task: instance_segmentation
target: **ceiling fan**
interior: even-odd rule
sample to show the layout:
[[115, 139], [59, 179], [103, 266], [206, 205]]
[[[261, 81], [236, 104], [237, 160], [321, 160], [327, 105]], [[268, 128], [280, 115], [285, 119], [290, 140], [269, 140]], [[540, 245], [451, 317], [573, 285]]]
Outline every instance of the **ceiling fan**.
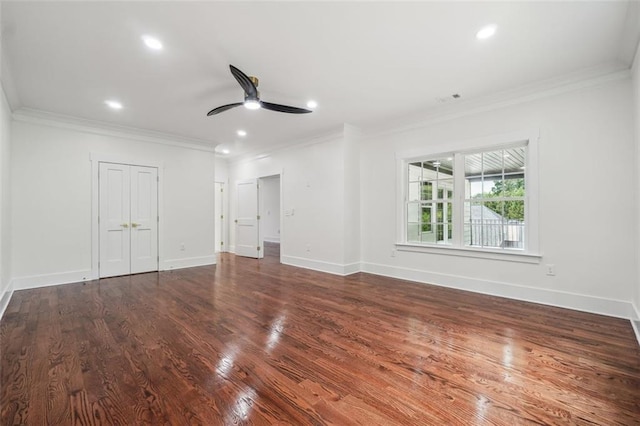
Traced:
[[243, 105], [248, 109], [254, 110], [262, 108], [273, 111], [296, 114], [311, 113], [311, 110], [261, 101], [259, 95], [257, 88], [259, 81], [256, 77], [248, 76], [232, 65], [228, 65], [232, 74], [245, 92], [244, 98], [244, 102], [232, 103], [215, 108], [208, 112], [206, 116], [212, 116], [236, 107]]

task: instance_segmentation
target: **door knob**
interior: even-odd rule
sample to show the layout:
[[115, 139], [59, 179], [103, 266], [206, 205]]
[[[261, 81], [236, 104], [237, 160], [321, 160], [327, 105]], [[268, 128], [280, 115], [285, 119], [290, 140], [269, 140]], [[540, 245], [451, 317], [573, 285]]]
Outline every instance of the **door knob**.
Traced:
[[134, 223], [133, 223], [131, 224], [132, 228], [136, 228], [142, 224]]
[[122, 223], [124, 224], [119, 225], [124, 228], [128, 228], [130, 226], [126, 223]]

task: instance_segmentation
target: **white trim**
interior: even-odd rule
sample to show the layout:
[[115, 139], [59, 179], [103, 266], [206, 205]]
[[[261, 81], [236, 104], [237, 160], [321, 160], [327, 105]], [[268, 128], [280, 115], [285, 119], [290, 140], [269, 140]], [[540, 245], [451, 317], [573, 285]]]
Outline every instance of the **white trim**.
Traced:
[[75, 130], [81, 132], [127, 139], [154, 143], [210, 152], [214, 152], [217, 142], [192, 138], [176, 135], [124, 126], [116, 125], [98, 121], [84, 119], [28, 108], [22, 108], [13, 112], [12, 117], [15, 121], [44, 125], [59, 128]]
[[640, 320], [636, 320], [632, 319], [631, 322], [632, 327], [634, 331], [634, 333], [639, 344], [640, 344]]
[[343, 265], [344, 274], [342, 275], [350, 275], [352, 274], [361, 272], [361, 263], [359, 262], [353, 262], [355, 263], [347, 264]]
[[405, 117], [402, 121], [372, 128], [364, 134], [368, 137], [383, 137], [423, 129], [436, 124], [478, 114], [506, 108], [579, 90], [591, 88], [629, 78], [631, 74], [630, 69], [610, 64], [585, 70], [568, 75], [557, 77], [508, 90], [491, 95], [451, 104], [445, 107], [439, 105], [413, 115]]
[[288, 151], [323, 143], [334, 141], [343, 137], [343, 125], [341, 125], [341, 129], [338, 131], [332, 131], [323, 135], [315, 136], [300, 140], [294, 140], [271, 148], [267, 151], [254, 151], [236, 156], [226, 157], [228, 164], [238, 164], [255, 161], [266, 158], [274, 154]]
[[615, 317], [629, 319], [635, 316], [634, 308], [631, 302], [558, 291], [540, 288], [536, 288], [494, 281], [476, 279], [463, 276], [436, 273], [401, 267], [362, 262], [362, 272], [434, 285], [452, 288], [511, 299], [524, 301]]
[[90, 152], [91, 170], [91, 248], [91, 264], [92, 266], [91, 279], [99, 279], [99, 225], [98, 221], [99, 211], [99, 164], [102, 162], [141, 166], [148, 167], [152, 167], [158, 169], [158, 215], [159, 219], [158, 228], [158, 269], [164, 261], [164, 256], [163, 252], [164, 246], [164, 188], [164, 162], [150, 160], [138, 159], [121, 155], [106, 154]]
[[216, 255], [214, 254], [212, 255], [202, 256], [189, 258], [175, 259], [164, 260], [160, 265], [160, 270], [163, 271], [188, 268], [193, 267], [211, 265], [216, 265]]
[[414, 252], [444, 255], [448, 255], [487, 259], [505, 261], [536, 264], [540, 263], [542, 255], [508, 250], [500, 250], [476, 249], [468, 247], [459, 247], [440, 245], [423, 245], [404, 243], [396, 243], [395, 246], [398, 251]]
[[287, 265], [328, 273], [330, 274], [343, 276], [358, 272], [360, 271], [360, 264], [359, 262], [348, 264], [342, 264], [292, 256], [287, 256], [281, 255], [281, 263]]
[[265, 242], [279, 243], [280, 241], [280, 237], [266, 237], [266, 235], [263, 239], [264, 243]]
[[9, 304], [13, 294], [14, 290], [14, 282], [12, 279], [9, 284], [2, 294], [0, 296], [0, 319], [2, 318]]
[[83, 282], [91, 279], [91, 270], [87, 269], [85, 270], [70, 271], [58, 273], [37, 275], [13, 278], [12, 282], [15, 290], [20, 290], [52, 286], [63, 284]]

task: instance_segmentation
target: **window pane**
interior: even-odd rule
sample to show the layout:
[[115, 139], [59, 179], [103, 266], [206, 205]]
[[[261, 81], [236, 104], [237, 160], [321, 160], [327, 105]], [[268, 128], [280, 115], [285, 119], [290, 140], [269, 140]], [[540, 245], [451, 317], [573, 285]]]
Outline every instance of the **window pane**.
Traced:
[[431, 232], [432, 230], [432, 208], [431, 204], [426, 206], [422, 206], [422, 232]]
[[420, 225], [419, 223], [409, 223], [407, 226], [407, 242], [412, 243], [417, 243], [421, 242], [419, 229]]
[[493, 177], [501, 176], [503, 171], [503, 150], [498, 150], [496, 151], [486, 152], [482, 154], [483, 158], [483, 176], [488, 177], [495, 176]]
[[408, 200], [411, 201], [416, 201], [420, 200], [420, 189], [421, 185], [420, 182], [409, 182], [408, 187]]
[[407, 222], [410, 223], [420, 223], [420, 203], [409, 203], [407, 206]]
[[465, 205], [465, 244], [473, 246], [482, 246], [483, 234], [483, 229], [484, 207], [482, 203], [476, 202], [467, 202]]
[[512, 201], [504, 201], [504, 216], [506, 220], [510, 221], [515, 220], [519, 221], [524, 222], [524, 214], [525, 206], [523, 200], [516, 200]]
[[433, 198], [433, 182], [423, 182], [422, 184], [422, 188], [421, 199], [424, 200], [432, 200]]
[[453, 179], [440, 179], [438, 182], [438, 199], [451, 199], [453, 195], [453, 187], [454, 183]]
[[525, 147], [518, 147], [505, 150], [503, 155], [504, 161], [504, 170], [505, 174], [518, 173], [522, 173], [524, 169], [526, 163], [525, 158]]
[[408, 178], [409, 182], [413, 182], [420, 181], [422, 178], [422, 163], [418, 162], [419, 163], [410, 163], [408, 167]]

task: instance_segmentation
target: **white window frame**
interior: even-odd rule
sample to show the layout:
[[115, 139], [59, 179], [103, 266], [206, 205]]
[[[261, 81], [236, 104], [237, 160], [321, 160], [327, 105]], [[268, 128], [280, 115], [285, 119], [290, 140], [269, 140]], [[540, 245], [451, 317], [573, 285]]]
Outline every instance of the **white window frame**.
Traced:
[[[397, 187], [396, 242], [396, 250], [423, 253], [429, 253], [530, 263], [539, 263], [541, 258], [539, 247], [538, 172], [538, 152], [539, 130], [530, 130], [516, 133], [497, 135], [477, 139], [454, 142], [443, 145], [430, 145], [423, 149], [396, 153], [398, 189]], [[451, 245], [407, 242], [407, 194], [408, 189], [407, 172], [409, 163], [431, 158], [454, 157], [454, 188], [464, 188], [464, 173], [455, 172], [464, 169], [464, 154], [511, 148], [523, 145], [527, 146], [525, 173], [526, 190], [525, 197], [525, 248], [521, 250], [511, 250], [464, 246], [463, 231], [464, 219], [460, 213], [465, 197], [464, 191], [454, 191], [453, 232]]]

